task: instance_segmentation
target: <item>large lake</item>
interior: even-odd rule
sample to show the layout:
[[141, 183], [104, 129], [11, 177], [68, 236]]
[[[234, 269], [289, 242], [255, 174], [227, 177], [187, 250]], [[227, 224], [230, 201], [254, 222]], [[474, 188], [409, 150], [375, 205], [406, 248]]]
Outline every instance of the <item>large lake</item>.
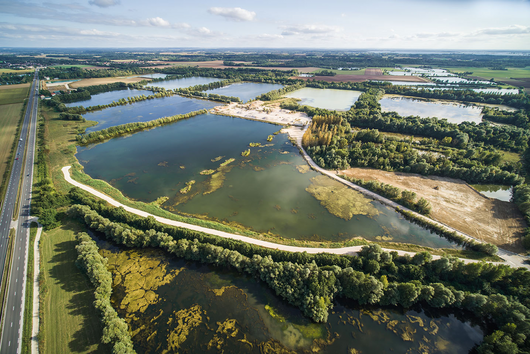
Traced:
[[436, 101], [430, 101], [400, 96], [393, 96], [386, 95], [379, 101], [383, 112], [390, 112], [394, 111], [403, 117], [412, 116], [418, 116], [422, 118], [435, 117], [440, 119], [444, 118], [453, 123], [461, 123], [465, 121], [480, 123], [482, 120], [482, 107], [470, 106], [452, 102]]
[[[285, 133], [276, 135], [270, 143], [266, 138], [278, 130], [278, 126], [236, 118], [206, 114], [122, 138], [113, 139], [105, 143], [78, 149], [77, 158], [91, 177], [105, 180], [131, 198], [150, 203], [163, 195], [170, 199], [162, 206], [175, 213], [196, 215], [247, 227], [259, 232], [267, 232], [293, 239], [342, 241], [361, 236], [371, 240], [405, 242], [434, 247], [455, 247], [454, 245], [422, 228], [407, 221], [394, 210], [375, 202], [331, 179], [310, 170], [296, 148], [289, 141]], [[187, 193], [180, 192], [191, 180], [195, 181]], [[222, 167], [221, 163], [232, 157], [234, 162]], [[249, 143], [262, 143], [261, 147], [249, 147]], [[242, 152], [250, 148], [250, 156], [241, 156]], [[200, 175], [204, 170], [211, 170], [209, 175]]]
[[133, 104], [122, 105], [87, 113], [83, 115], [87, 120], [97, 121], [99, 124], [91, 128], [87, 129], [88, 132], [95, 131], [122, 124], [134, 122], [145, 122], [164, 117], [187, 113], [204, 109], [210, 109], [219, 105], [219, 103], [198, 99], [188, 98], [175, 95], [173, 96], [153, 99], [137, 102]]
[[191, 77], [187, 78], [184, 78], [171, 80], [167, 80], [155, 82], [151, 82], [145, 85], [148, 86], [159, 87], [163, 88], [167, 90], [172, 90], [178, 88], [185, 88], [198, 85], [203, 85], [215, 82], [225, 80], [220, 78], [198, 77]]
[[286, 94], [285, 97], [297, 98], [302, 100], [298, 104], [331, 110], [346, 111], [350, 109], [354, 104], [362, 93], [359, 91], [348, 90], [328, 89], [302, 88], [302, 89]]
[[256, 83], [238, 83], [215, 89], [204, 91], [207, 93], [219, 94], [220, 95], [238, 97], [244, 102], [248, 101], [255, 98], [260, 95], [271, 91], [283, 88], [285, 86], [278, 84]]
[[428, 353], [467, 354], [474, 345], [481, 342], [483, 337], [483, 331], [459, 314], [455, 315], [429, 309], [416, 308], [411, 310], [359, 307], [338, 301], [330, 312], [327, 323], [317, 324], [304, 317], [299, 309], [288, 305], [265, 285], [248, 276], [221, 268], [177, 259], [160, 250], [145, 249], [127, 250], [114, 247], [105, 242], [100, 242], [102, 256], [109, 258], [108, 266], [113, 275], [113, 288], [112, 303], [120, 315], [128, 323], [135, 349], [139, 353], [286, 353], [375, 353]]
[[64, 104], [68, 107], [81, 106], [87, 107], [91, 106], [104, 105], [112, 103], [113, 101], [117, 101], [123, 98], [133, 97], [138, 96], [144, 95], [148, 96], [153, 94], [153, 92], [146, 90], [126, 89], [124, 90], [111, 91], [92, 95], [91, 94], [91, 98], [87, 100], [80, 101]]

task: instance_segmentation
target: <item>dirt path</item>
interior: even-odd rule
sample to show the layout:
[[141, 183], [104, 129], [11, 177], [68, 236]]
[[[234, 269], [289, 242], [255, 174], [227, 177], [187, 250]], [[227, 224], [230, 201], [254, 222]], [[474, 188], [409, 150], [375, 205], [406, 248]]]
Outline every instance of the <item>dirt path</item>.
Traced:
[[374, 169], [352, 168], [339, 173], [355, 178], [367, 180], [376, 180], [403, 189], [414, 191], [418, 196], [427, 199], [432, 205], [432, 218], [480, 240], [494, 244], [501, 248], [519, 253], [524, 251], [521, 241], [521, 235], [526, 227], [526, 223], [515, 205], [511, 203], [485, 197], [461, 180], [432, 176], [427, 177], [415, 174], [388, 172]]
[[[64, 177], [67, 182], [84, 190], [116, 207], [122, 207], [128, 212], [144, 217], [153, 216], [158, 222], [174, 226], [190, 229], [225, 238], [233, 239], [268, 248], [282, 250], [290, 252], [306, 252], [310, 254], [329, 253], [343, 255], [355, 255], [365, 246], [357, 246], [338, 248], [317, 248], [290, 246], [255, 239], [248, 237], [185, 223], [161, 217], [130, 207], [118, 202], [109, 196], [91, 187], [78, 182], [72, 179], [69, 172], [71, 166], [66, 166], [61, 169]], [[524, 262], [524, 258], [516, 255], [507, 259], [505, 264], [514, 267], [528, 267]], [[400, 255], [407, 255], [414, 256], [415, 252], [387, 249], [383, 248], [386, 252], [395, 251]], [[460, 259], [466, 263], [480, 262], [476, 260]], [[432, 255], [433, 260], [442, 258], [437, 255]], [[499, 264], [495, 262], [489, 262], [493, 263]]]

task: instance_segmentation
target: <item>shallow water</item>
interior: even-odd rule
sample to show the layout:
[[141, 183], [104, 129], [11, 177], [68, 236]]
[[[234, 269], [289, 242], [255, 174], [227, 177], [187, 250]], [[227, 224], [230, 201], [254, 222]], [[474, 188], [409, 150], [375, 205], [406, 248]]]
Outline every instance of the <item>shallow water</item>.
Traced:
[[172, 90], [178, 88], [185, 88], [197, 85], [203, 85], [215, 82], [225, 80], [220, 78], [198, 77], [188, 77], [190, 78], [185, 78], [170, 80], [161, 81], [157, 82], [149, 83], [145, 86], [161, 87], [167, 90]]
[[[369, 199], [339, 183], [310, 170], [296, 148], [289, 141], [285, 134], [277, 134], [270, 143], [266, 138], [280, 128], [274, 125], [236, 118], [206, 114], [123, 138], [114, 139], [102, 144], [78, 149], [77, 158], [91, 177], [107, 181], [131, 198], [151, 203], [164, 195], [170, 199], [162, 206], [175, 213], [199, 214], [210, 219], [239, 224], [260, 232], [270, 232], [288, 238], [318, 240], [343, 241], [359, 235], [371, 240], [382, 240], [411, 243], [434, 247], [456, 247], [447, 241], [405, 220], [395, 211]], [[191, 181], [196, 181], [187, 192], [180, 192]], [[235, 158], [233, 162], [224, 167], [219, 166], [229, 158]], [[249, 148], [249, 143], [261, 143], [260, 147]], [[241, 153], [250, 148], [250, 155], [244, 158]], [[200, 173], [211, 169], [210, 175]]]
[[150, 249], [126, 250], [117, 248], [100, 241], [101, 254], [109, 259], [108, 266], [113, 275], [113, 288], [112, 303], [121, 317], [127, 321], [136, 351], [143, 353], [185, 352], [192, 353], [285, 353], [289, 350], [298, 352], [317, 351], [321, 353], [351, 353], [354, 348], [360, 353], [413, 352], [444, 353], [466, 353], [484, 337], [480, 328], [467, 322], [462, 322], [453, 315], [436, 312], [426, 312], [420, 308], [414, 310], [359, 308], [338, 301], [331, 312], [327, 323], [317, 324], [303, 317], [300, 310], [288, 305], [278, 297], [264, 284], [244, 275], [218, 267], [175, 259], [163, 251]]
[[153, 94], [152, 92], [147, 90], [125, 89], [126, 90], [121, 90], [105, 92], [97, 94], [91, 95], [91, 98], [87, 100], [74, 102], [65, 104], [66, 107], [82, 106], [86, 107], [93, 106], [109, 104], [113, 102], [113, 101], [117, 101], [123, 98], [133, 97], [138, 96], [144, 95], [148, 96]]
[[260, 95], [271, 91], [283, 88], [285, 86], [278, 84], [256, 83], [237, 83], [231, 85], [215, 89], [208, 90], [203, 92], [210, 94], [210, 93], [228, 96], [238, 97], [244, 102], [248, 101], [255, 98]]
[[512, 195], [513, 188], [511, 186], [499, 185], [472, 185], [473, 189], [474, 188], [482, 194], [490, 198], [498, 199], [502, 201], [510, 202]]
[[348, 90], [328, 89], [302, 88], [302, 89], [286, 94], [285, 97], [289, 97], [301, 99], [299, 103], [300, 105], [304, 105], [331, 110], [346, 111], [350, 109], [354, 104], [362, 93], [359, 91]]
[[458, 124], [465, 121], [480, 123], [482, 120], [482, 107], [470, 106], [457, 103], [437, 101], [433, 102], [400, 96], [389, 96], [385, 95], [379, 102], [383, 112], [389, 112], [394, 111], [403, 117], [412, 116], [418, 116], [422, 118], [435, 117], [441, 119], [445, 118], [450, 122]]
[[188, 98], [176, 95], [172, 96], [141, 101], [132, 104], [122, 105], [101, 110], [90, 112], [83, 115], [87, 120], [95, 121], [99, 124], [86, 130], [87, 132], [96, 131], [113, 126], [134, 122], [144, 122], [153, 120], [164, 117], [187, 113], [204, 109], [210, 109], [219, 105], [219, 103], [198, 99]]

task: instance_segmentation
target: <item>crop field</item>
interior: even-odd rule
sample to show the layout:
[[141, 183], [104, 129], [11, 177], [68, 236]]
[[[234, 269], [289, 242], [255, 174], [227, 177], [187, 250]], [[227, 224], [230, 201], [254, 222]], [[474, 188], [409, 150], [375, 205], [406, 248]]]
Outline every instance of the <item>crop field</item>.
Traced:
[[92, 304], [94, 300], [93, 289], [87, 276], [78, 268], [73, 265], [77, 257], [75, 233], [81, 231], [79, 224], [70, 221], [58, 228], [44, 233], [40, 241], [42, 266], [41, 273], [44, 279], [44, 286], [46, 290], [45, 301], [41, 301], [43, 308], [43, 353], [87, 353], [91, 352], [106, 353], [111, 352], [107, 345], [101, 344], [102, 326], [98, 314]]
[[330, 71], [334, 72], [336, 75], [364, 75], [365, 73], [365, 69], [357, 70], [334, 70], [322, 69], [318, 69], [318, 70], [311, 72], [313, 73], [317, 73], [323, 71], [323, 70]]
[[22, 74], [25, 73], [32, 72], [35, 70], [33, 69], [27, 69], [19, 70], [9, 69], [1, 68], [0, 70], [0, 74], [7, 73], [9, 74], [14, 73], [18, 73]]
[[55, 68], [73, 68], [71, 67], [83, 68], [94, 67], [91, 65], [55, 65], [50, 67]]
[[19, 84], [21, 85], [16, 85], [0, 86], [0, 105], [3, 105], [19, 103], [23, 103], [25, 98], [28, 96], [29, 84]]
[[17, 126], [22, 116], [23, 102], [28, 93], [29, 85], [26, 87], [21, 87], [7, 90], [0, 90], [0, 154], [0, 176], [1, 178], [6, 170], [9, 157], [15, 137]]
[[522, 68], [507, 68], [507, 70], [493, 70], [486, 68], [462, 67], [455, 68], [450, 68], [450, 71], [454, 73], [461, 72], [472, 72], [473, 74], [469, 76], [480, 77], [488, 80], [492, 78], [501, 80], [513, 78], [517, 79], [524, 78], [530, 78], [530, 67]]

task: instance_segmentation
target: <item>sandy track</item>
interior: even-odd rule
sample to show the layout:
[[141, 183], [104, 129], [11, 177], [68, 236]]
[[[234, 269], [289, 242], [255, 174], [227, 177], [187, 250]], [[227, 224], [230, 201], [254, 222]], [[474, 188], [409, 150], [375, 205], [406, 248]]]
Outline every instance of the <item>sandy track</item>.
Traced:
[[479, 193], [462, 180], [433, 176], [426, 177], [422, 175], [383, 171], [374, 169], [352, 168], [339, 173], [363, 180], [376, 180], [403, 189], [414, 191], [420, 197], [427, 199], [432, 205], [432, 218], [480, 240], [494, 244], [501, 248], [519, 253], [524, 251], [521, 241], [521, 236], [526, 226], [524, 219], [514, 204], [486, 197]]

